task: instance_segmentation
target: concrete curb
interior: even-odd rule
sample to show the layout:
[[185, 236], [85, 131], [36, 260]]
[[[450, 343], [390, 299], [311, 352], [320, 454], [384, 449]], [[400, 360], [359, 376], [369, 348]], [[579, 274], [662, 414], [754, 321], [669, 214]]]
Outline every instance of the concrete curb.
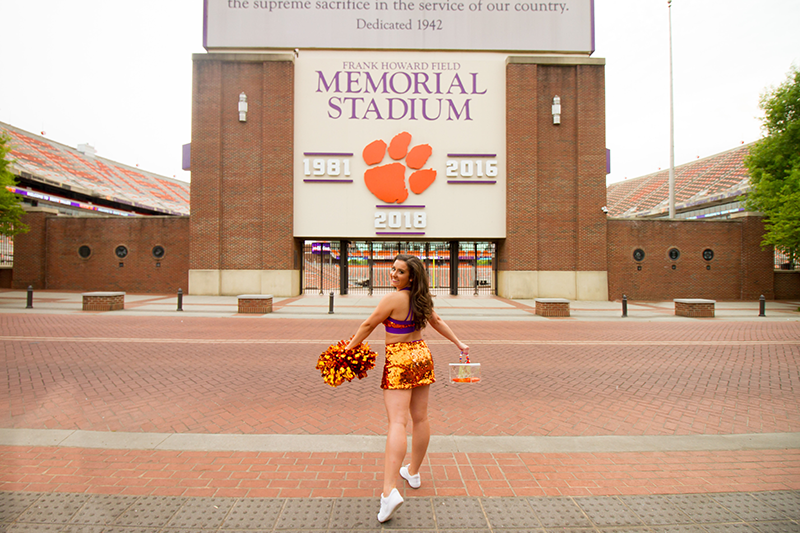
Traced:
[[[386, 437], [373, 435], [265, 435], [104, 432], [73, 430], [21, 429], [2, 428], [0, 432], [0, 446], [66, 447], [87, 448], [186, 451], [281, 452], [336, 452], [383, 453]], [[666, 436], [600, 436], [558, 437], [536, 436], [529, 437], [507, 436], [432, 436], [429, 448], [430, 453], [614, 453], [682, 451], [733, 451], [767, 449], [800, 449], [800, 433], [767, 433], [761, 434]]]

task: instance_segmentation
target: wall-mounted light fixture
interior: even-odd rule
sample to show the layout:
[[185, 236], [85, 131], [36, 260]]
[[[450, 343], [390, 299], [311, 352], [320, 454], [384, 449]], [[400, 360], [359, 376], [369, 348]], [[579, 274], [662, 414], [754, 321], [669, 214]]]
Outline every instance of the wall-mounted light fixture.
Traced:
[[556, 95], [553, 99], [552, 110], [553, 120], [553, 124], [558, 125], [561, 123], [561, 101], [560, 97]]
[[248, 109], [247, 98], [246, 94], [243, 91], [239, 96], [238, 108], [239, 114], [239, 122], [246, 122], [246, 117]]

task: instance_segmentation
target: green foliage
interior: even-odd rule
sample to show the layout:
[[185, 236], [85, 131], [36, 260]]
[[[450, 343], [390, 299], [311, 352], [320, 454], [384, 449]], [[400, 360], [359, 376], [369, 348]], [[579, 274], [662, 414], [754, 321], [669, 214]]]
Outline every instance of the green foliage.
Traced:
[[748, 196], [747, 208], [763, 212], [766, 217], [766, 232], [761, 245], [772, 245], [787, 252], [792, 264], [796, 264], [800, 248], [800, 70], [793, 68], [784, 83], [761, 96], [760, 107], [764, 112], [763, 127], [768, 135], [753, 147], [745, 162], [750, 172], [751, 191]]
[[25, 212], [20, 205], [19, 198], [5, 187], [16, 185], [13, 174], [9, 170], [11, 162], [6, 156], [10, 151], [9, 143], [10, 139], [5, 133], [0, 133], [0, 235], [12, 236], [21, 233], [27, 232], [29, 228], [20, 221]]

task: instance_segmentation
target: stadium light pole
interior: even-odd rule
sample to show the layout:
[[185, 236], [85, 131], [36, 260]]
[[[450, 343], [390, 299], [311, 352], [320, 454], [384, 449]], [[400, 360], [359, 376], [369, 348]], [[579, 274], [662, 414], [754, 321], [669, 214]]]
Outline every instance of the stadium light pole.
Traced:
[[669, 64], [670, 86], [670, 156], [669, 179], [669, 219], [675, 218], [675, 181], [674, 158], [674, 111], [673, 88], [673, 66], [672, 43], [671, 8], [671, 4], [672, 0], [667, 0], [669, 17]]

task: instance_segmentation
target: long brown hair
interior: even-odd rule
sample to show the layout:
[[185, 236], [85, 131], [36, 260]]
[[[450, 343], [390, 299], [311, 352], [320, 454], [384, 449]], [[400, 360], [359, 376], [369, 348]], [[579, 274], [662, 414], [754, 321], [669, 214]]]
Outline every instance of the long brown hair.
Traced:
[[428, 278], [424, 265], [418, 257], [404, 254], [400, 254], [395, 257], [394, 261], [402, 261], [406, 263], [409, 269], [410, 279], [409, 283], [410, 289], [410, 304], [416, 329], [419, 330], [423, 329], [427, 324], [428, 319], [432, 316], [433, 310], [433, 301], [430, 294]]

